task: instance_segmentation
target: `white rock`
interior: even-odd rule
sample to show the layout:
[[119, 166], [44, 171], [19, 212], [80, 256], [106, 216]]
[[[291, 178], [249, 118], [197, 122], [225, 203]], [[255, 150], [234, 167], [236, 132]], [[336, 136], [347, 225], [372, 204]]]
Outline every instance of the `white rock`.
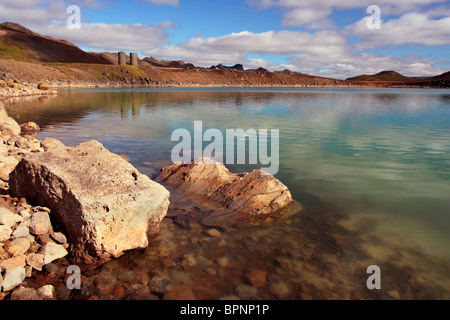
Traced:
[[64, 257], [68, 254], [67, 250], [65, 249], [63, 245], [59, 245], [55, 243], [49, 242], [40, 249], [40, 254], [41, 252], [44, 256], [44, 265], [50, 263], [55, 260]]
[[17, 222], [19, 222], [23, 221], [23, 219], [20, 215], [16, 214], [10, 210], [6, 208], [0, 207], [0, 225], [4, 225], [10, 227], [10, 228], [14, 226]]
[[32, 253], [27, 256], [26, 261], [28, 265], [39, 271], [42, 271], [42, 267], [44, 266], [44, 257], [46, 257], [42, 254], [41, 254]]
[[22, 238], [28, 237], [30, 235], [29, 230], [29, 228], [24, 225], [21, 225], [17, 227], [12, 234], [11, 238], [13, 239]]
[[12, 230], [9, 226], [1, 225], [0, 226], [0, 242], [4, 242], [8, 240], [10, 237], [11, 236]]
[[9, 291], [13, 289], [22, 283], [26, 276], [26, 272], [24, 267], [15, 267], [17, 268], [10, 269], [7, 271], [4, 277], [3, 282], [3, 291]]
[[56, 292], [55, 288], [51, 285], [45, 285], [37, 290], [38, 295], [44, 300], [55, 300]]

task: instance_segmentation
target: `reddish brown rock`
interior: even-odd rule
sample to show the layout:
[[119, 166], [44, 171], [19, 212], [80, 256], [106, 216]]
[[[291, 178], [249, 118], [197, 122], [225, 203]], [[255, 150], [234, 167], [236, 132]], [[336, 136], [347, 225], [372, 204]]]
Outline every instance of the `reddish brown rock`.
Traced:
[[173, 290], [164, 294], [163, 300], [196, 300], [195, 296], [193, 292], [189, 287], [185, 286], [177, 286], [173, 288]]
[[267, 277], [267, 272], [256, 269], [252, 269], [245, 273], [244, 277], [245, 281], [254, 287], [259, 288], [259, 287], [263, 287], [266, 285]]

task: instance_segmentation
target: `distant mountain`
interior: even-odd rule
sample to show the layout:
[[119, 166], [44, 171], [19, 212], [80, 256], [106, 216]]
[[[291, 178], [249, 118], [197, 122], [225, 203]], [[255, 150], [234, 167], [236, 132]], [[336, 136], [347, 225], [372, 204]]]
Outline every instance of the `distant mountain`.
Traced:
[[366, 74], [354, 77], [348, 78], [346, 79], [349, 81], [411, 81], [414, 79], [405, 76], [397, 72], [393, 71], [382, 71], [382, 72], [372, 75], [366, 75]]
[[64, 40], [57, 40], [50, 37], [40, 35], [18, 24], [10, 22], [0, 23], [0, 59], [13, 59], [19, 61], [35, 62], [58, 63], [85, 63], [108, 64], [110, 63], [101, 57], [90, 54], [82, 50], [73, 44]]
[[450, 71], [446, 72], [440, 75], [430, 78], [428, 78], [428, 80], [437, 81], [442, 81], [442, 80], [446, 81], [450, 81]]

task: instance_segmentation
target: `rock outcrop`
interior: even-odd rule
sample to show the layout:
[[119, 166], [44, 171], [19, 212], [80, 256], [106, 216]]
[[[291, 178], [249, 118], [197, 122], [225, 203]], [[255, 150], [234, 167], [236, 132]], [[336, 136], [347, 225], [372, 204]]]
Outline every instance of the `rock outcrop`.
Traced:
[[71, 253], [75, 260], [84, 263], [100, 263], [121, 256], [126, 250], [148, 247], [148, 236], [159, 233], [159, 224], [166, 214], [169, 203], [169, 192], [162, 186], [141, 174], [130, 164], [118, 155], [111, 153], [98, 141], [89, 141], [72, 148], [58, 148], [40, 153], [29, 153], [19, 163], [11, 174], [9, 179], [10, 193], [17, 197], [24, 197], [28, 200], [50, 208], [55, 218], [65, 227], [70, 245]]
[[[205, 199], [216, 207], [214, 211], [209, 214], [195, 217], [195, 219], [201, 219], [203, 225], [224, 227], [231, 225], [238, 219], [245, 217], [251, 218], [261, 216], [267, 216], [275, 213], [290, 205], [293, 201], [291, 194], [287, 187], [272, 175], [263, 174], [261, 170], [254, 170], [253, 172], [240, 174], [230, 173], [224, 165], [204, 157], [199, 163], [176, 163], [162, 169], [159, 174], [159, 178], [169, 186], [196, 200], [202, 201]], [[183, 220], [182, 216], [175, 219]]]

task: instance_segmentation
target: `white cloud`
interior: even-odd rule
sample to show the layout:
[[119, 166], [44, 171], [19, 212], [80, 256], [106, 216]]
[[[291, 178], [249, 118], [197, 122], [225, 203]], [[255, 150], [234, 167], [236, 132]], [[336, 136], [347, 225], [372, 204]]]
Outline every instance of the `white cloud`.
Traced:
[[381, 24], [381, 29], [377, 30], [369, 30], [366, 25], [366, 19], [362, 19], [344, 29], [344, 33], [363, 39], [357, 44], [356, 48], [361, 50], [388, 45], [418, 44], [423, 45], [434, 46], [450, 44], [450, 17], [438, 19], [431, 19], [425, 14], [415, 12], [411, 12], [403, 15], [397, 19], [392, 19]]
[[[323, 28], [329, 28], [331, 23], [328, 18], [334, 9], [342, 10], [346, 10], [358, 8], [366, 8], [371, 5], [375, 4], [381, 7], [382, 11], [382, 15], [400, 14], [412, 11], [426, 6], [432, 4], [447, 2], [444, 0], [379, 0], [375, 2], [372, 0], [316, 0], [310, 1], [288, 0], [247, 0], [246, 2], [252, 6], [262, 10], [277, 8], [284, 12], [283, 25], [289, 27], [301, 26], [305, 25], [310, 27]], [[363, 9], [360, 15], [366, 15]]]

